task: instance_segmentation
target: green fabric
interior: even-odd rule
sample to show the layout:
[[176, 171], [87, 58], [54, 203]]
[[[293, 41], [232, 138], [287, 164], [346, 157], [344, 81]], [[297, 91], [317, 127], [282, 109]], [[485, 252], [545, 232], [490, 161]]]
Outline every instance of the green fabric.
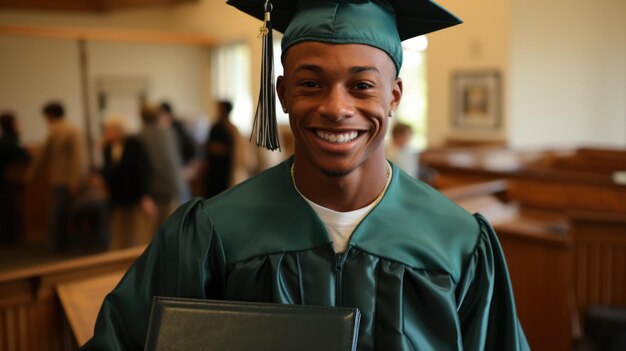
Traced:
[[399, 72], [402, 65], [402, 50], [400, 37], [398, 33], [394, 8], [385, 1], [355, 1], [351, 2], [322, 0], [300, 0], [297, 11], [286, 30], [281, 43], [283, 52], [293, 45], [305, 41], [313, 41], [340, 44], [366, 44], [382, 50], [390, 56], [396, 67], [396, 72]]
[[159, 230], [148, 248], [129, 270], [115, 290], [106, 297], [97, 320], [94, 338], [84, 346], [85, 350], [141, 349], [145, 340], [152, 299], [154, 295], [298, 304], [359, 307], [362, 315], [358, 344], [358, 350], [527, 350], [528, 346], [517, 317], [505, 260], [496, 235], [483, 217], [468, 214], [427, 186], [410, 177], [394, 166], [391, 183], [385, 196], [356, 229], [344, 254], [335, 254], [323, 224], [294, 188], [290, 179], [289, 160], [210, 200], [194, 200], [179, 209]]

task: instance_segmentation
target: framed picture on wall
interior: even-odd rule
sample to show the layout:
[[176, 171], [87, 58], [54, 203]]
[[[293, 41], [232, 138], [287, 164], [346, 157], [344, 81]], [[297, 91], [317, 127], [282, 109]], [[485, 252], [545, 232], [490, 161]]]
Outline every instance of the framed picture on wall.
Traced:
[[453, 74], [452, 81], [452, 123], [455, 128], [460, 129], [467, 129], [465, 128], [488, 130], [496, 130], [502, 128], [501, 103], [501, 81], [499, 72], [496, 70], [484, 70], [480, 71], [458, 71]]

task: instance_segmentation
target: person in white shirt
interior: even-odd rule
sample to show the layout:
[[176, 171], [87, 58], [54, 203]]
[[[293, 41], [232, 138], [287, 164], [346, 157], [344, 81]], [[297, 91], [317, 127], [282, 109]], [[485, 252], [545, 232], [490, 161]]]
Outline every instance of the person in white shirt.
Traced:
[[417, 153], [410, 148], [410, 141], [413, 134], [411, 126], [400, 122], [395, 124], [392, 130], [392, 138], [387, 148], [386, 153], [387, 159], [395, 164], [404, 171], [413, 177], [417, 177], [418, 171]]

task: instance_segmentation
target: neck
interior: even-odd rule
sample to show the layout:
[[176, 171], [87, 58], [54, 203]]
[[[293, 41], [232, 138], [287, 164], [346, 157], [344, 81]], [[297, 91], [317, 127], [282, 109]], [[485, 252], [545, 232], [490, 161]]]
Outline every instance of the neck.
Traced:
[[307, 162], [298, 162], [299, 158], [296, 155], [294, 167], [294, 181], [299, 191], [308, 199], [319, 205], [336, 211], [345, 212], [365, 207], [375, 201], [385, 188], [389, 174], [388, 163], [382, 156], [378, 161], [371, 160], [344, 175], [330, 175], [311, 164]]

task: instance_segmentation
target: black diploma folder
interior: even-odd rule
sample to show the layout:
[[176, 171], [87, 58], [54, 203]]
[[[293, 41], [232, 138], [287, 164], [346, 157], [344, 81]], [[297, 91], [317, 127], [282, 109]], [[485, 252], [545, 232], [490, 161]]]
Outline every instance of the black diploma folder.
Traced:
[[227, 350], [231, 351], [246, 350], [272, 351], [279, 350], [292, 350], [305, 351], [309, 350], [338, 351], [355, 350], [361, 312], [356, 308], [331, 307], [226, 301], [213, 300], [155, 297], [150, 318], [145, 350], [169, 350]]

